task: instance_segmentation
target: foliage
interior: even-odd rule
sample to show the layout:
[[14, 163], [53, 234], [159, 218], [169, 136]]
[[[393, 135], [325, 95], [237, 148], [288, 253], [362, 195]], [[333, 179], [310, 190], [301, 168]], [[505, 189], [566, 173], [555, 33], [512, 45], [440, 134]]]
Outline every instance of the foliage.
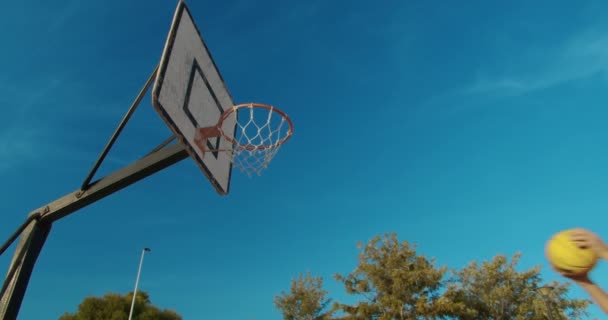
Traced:
[[[59, 320], [127, 320], [130, 309], [133, 294], [122, 295], [115, 293], [109, 293], [101, 297], [88, 297], [83, 300], [78, 307], [78, 312], [71, 314], [67, 313], [60, 317]], [[138, 291], [134, 308], [133, 316], [133, 320], [180, 320], [183, 318], [173, 310], [162, 310], [152, 305], [147, 293]]]
[[486, 261], [480, 264], [475, 261], [470, 263], [460, 271], [453, 271], [454, 276], [446, 294], [450, 299], [466, 304], [467, 310], [458, 318], [464, 320], [507, 319], [524, 320], [547, 319], [548, 305], [555, 319], [578, 319], [587, 315], [585, 311], [591, 301], [585, 300], [569, 299], [566, 295], [568, 291], [568, 285], [556, 282], [551, 284], [550, 294], [545, 298], [537, 288], [541, 287], [540, 266], [521, 272], [516, 271], [516, 267], [521, 258], [521, 254], [515, 254], [510, 261], [503, 255], [496, 256], [490, 261]]
[[364, 298], [354, 305], [336, 304], [336, 308], [345, 314], [344, 319], [377, 319], [381, 320], [398, 319], [430, 319], [453, 314], [458, 307], [443, 298], [440, 293], [443, 283], [442, 279], [447, 271], [446, 267], [439, 268], [434, 265], [434, 261], [416, 253], [415, 246], [410, 246], [408, 242], [399, 243], [395, 233], [382, 236], [377, 236], [367, 244], [359, 255], [359, 264], [353, 272], [345, 276], [337, 274], [334, 278], [344, 284], [347, 294], [360, 296]]
[[331, 316], [331, 310], [325, 311], [330, 301], [326, 298], [327, 292], [321, 288], [323, 281], [321, 277], [313, 277], [308, 271], [305, 275], [299, 274], [297, 279], [292, 279], [290, 290], [289, 292], [282, 292], [281, 295], [275, 297], [274, 301], [275, 305], [282, 313], [285, 320], [314, 320], [329, 319]]
[[329, 312], [322, 313], [328, 303], [327, 293], [322, 287], [322, 277], [312, 277], [309, 273], [292, 281], [290, 292], [275, 297], [275, 305], [282, 311], [284, 320], [340, 319], [347, 320], [418, 320], [426, 319], [497, 320], [507, 319], [520, 320], [547, 320], [549, 308], [554, 319], [579, 319], [587, 314], [586, 310], [591, 301], [567, 298], [569, 285], [556, 282], [550, 284], [553, 288], [547, 296], [542, 296], [539, 288], [542, 282], [539, 267], [519, 272], [516, 268], [522, 254], [515, 254], [510, 261], [506, 256], [498, 255], [491, 260], [480, 263], [473, 261], [460, 270], [452, 270], [449, 277], [447, 267], [436, 267], [435, 261], [417, 253], [415, 245], [399, 241], [394, 233], [375, 237], [365, 246], [360, 246], [359, 262], [355, 270], [347, 275], [336, 274], [335, 279], [344, 286], [346, 293], [356, 298], [356, 302], [351, 304], [335, 302]]

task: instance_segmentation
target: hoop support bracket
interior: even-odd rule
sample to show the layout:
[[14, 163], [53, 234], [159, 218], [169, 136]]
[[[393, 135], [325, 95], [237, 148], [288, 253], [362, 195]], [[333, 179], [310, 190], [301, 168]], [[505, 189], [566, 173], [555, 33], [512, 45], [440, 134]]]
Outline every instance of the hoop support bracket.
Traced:
[[201, 128], [197, 128], [194, 141], [198, 148], [200, 148], [203, 152], [203, 153], [212, 151], [214, 150], [207, 150], [206, 142], [208, 138], [212, 138], [221, 137], [222, 133], [218, 126], [211, 126], [209, 127]]

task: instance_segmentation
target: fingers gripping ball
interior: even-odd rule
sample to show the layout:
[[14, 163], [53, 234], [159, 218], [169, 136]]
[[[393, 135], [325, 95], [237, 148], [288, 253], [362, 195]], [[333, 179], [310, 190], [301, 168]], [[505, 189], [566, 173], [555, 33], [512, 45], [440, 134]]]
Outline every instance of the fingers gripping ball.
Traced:
[[547, 242], [545, 252], [547, 258], [553, 267], [557, 271], [565, 275], [581, 275], [587, 273], [594, 267], [597, 262], [597, 257], [594, 252], [588, 249], [584, 249], [577, 246], [575, 242], [571, 240], [571, 236], [572, 230], [566, 230], [556, 234]]

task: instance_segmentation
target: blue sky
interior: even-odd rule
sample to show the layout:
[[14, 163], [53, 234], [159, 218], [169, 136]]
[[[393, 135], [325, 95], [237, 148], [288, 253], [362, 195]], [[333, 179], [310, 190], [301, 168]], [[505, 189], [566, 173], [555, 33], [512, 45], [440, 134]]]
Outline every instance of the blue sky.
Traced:
[[[588, 227], [608, 237], [605, 195], [608, 157], [605, 102], [608, 98], [608, 25], [604, 17], [606, 2], [527, 1], [496, 2], [470, 1], [457, 7], [430, 1], [191, 1], [187, 2], [236, 102], [257, 101], [272, 104], [288, 112], [296, 125], [294, 137], [279, 153], [263, 176], [253, 180], [234, 173], [230, 196], [219, 198], [190, 158], [56, 223], [39, 259], [19, 319], [54, 319], [66, 311], [74, 311], [84, 296], [132, 291], [141, 247], [152, 247], [145, 261], [140, 288], [149, 292], [154, 304], [176, 310], [187, 319], [281, 319], [271, 300], [301, 271], [323, 276], [331, 296], [341, 300], [343, 290], [330, 275], [349, 272], [356, 267], [356, 243], [386, 232], [397, 232], [400, 239], [418, 243], [420, 253], [436, 258], [438, 264], [458, 269], [470, 261], [490, 259], [497, 254], [523, 253], [521, 269], [541, 264], [546, 281], [560, 278], [549, 270], [543, 254], [544, 243], [554, 232], [571, 227]], [[78, 188], [116, 125], [160, 58], [176, 1], [47, 1], [0, 2], [1, 65], [0, 102], [5, 118], [0, 130], [0, 186], [2, 193], [0, 234], [7, 238], [30, 211]], [[99, 177], [134, 161], [171, 134], [145, 98], [99, 172]], [[608, 287], [608, 271], [602, 262], [593, 273], [594, 280]], [[7, 269], [13, 248], [0, 257], [0, 264]], [[573, 289], [572, 297], [585, 297], [579, 289]], [[597, 308], [591, 307], [592, 316], [602, 317]]]

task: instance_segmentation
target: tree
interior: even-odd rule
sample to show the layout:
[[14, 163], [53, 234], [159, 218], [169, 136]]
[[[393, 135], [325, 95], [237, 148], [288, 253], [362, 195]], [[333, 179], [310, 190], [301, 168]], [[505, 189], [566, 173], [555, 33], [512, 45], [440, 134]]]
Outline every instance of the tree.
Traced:
[[434, 261], [416, 253], [415, 248], [405, 241], [400, 244], [395, 233], [386, 234], [382, 237], [377, 236], [368, 243], [359, 255], [359, 264], [353, 272], [345, 276], [337, 274], [334, 278], [344, 284], [347, 294], [361, 296], [363, 299], [354, 305], [336, 304], [335, 308], [345, 314], [344, 319], [377, 319], [381, 320], [404, 319], [431, 319], [450, 316], [462, 307], [453, 303], [442, 296], [443, 278], [448, 268], [444, 267], [439, 268], [434, 265]]
[[296, 279], [292, 279], [290, 290], [289, 292], [283, 292], [279, 295], [275, 297], [274, 302], [275, 306], [281, 311], [285, 320], [314, 320], [329, 319], [331, 316], [331, 310], [326, 310], [330, 302], [326, 297], [328, 291], [322, 290], [323, 281], [321, 277], [312, 277], [309, 271], [304, 275], [300, 273]]
[[460, 270], [452, 270], [451, 275], [447, 274], [447, 267], [436, 267], [435, 261], [417, 253], [415, 245], [398, 241], [395, 233], [375, 237], [365, 246], [360, 244], [359, 263], [353, 272], [347, 275], [335, 275], [335, 279], [344, 285], [347, 294], [357, 297], [356, 302], [349, 304], [335, 302], [329, 312], [319, 312], [327, 306], [329, 300], [321, 287], [322, 278], [302, 277], [292, 281], [291, 291], [275, 299], [275, 304], [283, 313], [284, 320], [338, 319], [349, 320], [412, 320], [433, 319], [484, 320], [542, 320], [549, 319], [549, 309], [554, 320], [577, 319], [587, 315], [588, 300], [571, 299], [567, 297], [569, 285], [557, 282], [551, 283], [552, 289], [545, 302], [539, 291], [541, 285], [540, 266], [520, 272], [516, 268], [522, 254], [515, 254], [510, 261], [507, 257], [499, 255], [484, 263], [472, 262]]
[[[543, 297], [538, 289], [541, 285], [540, 268], [538, 266], [522, 272], [517, 272], [516, 267], [522, 255], [518, 253], [509, 261], [506, 256], [498, 255], [490, 261], [486, 261], [480, 264], [475, 261], [469, 264], [461, 270], [453, 272], [454, 276], [445, 294], [452, 300], [465, 305], [466, 309], [457, 317], [462, 320], [511, 319], [541, 320], [547, 319], [548, 308]], [[590, 302], [589, 300], [567, 299], [568, 285], [555, 282], [551, 284], [551, 294], [546, 297], [554, 319], [578, 319], [587, 315], [586, 309]]]
[[[88, 297], [83, 300], [78, 307], [78, 312], [71, 314], [67, 313], [60, 317], [59, 320], [127, 320], [130, 309], [133, 293], [128, 294], [123, 296], [116, 293], [108, 293], [101, 298], [97, 297]], [[173, 310], [162, 310], [152, 305], [147, 293], [138, 290], [133, 315], [133, 320], [180, 320], [183, 318]]]

